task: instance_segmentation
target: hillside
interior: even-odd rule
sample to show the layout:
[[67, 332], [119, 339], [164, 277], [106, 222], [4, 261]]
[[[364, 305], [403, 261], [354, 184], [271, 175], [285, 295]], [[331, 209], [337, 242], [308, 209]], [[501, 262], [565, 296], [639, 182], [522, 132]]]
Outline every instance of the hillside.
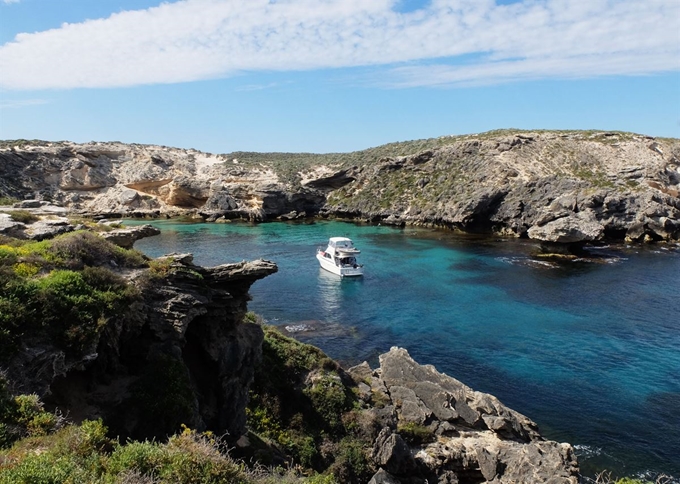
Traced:
[[83, 215], [165, 216], [190, 215], [210, 221], [240, 218], [252, 220], [290, 219], [309, 216], [338, 217], [379, 223], [427, 225], [528, 237], [551, 242], [581, 242], [606, 238], [634, 240], [677, 240], [680, 236], [680, 140], [655, 138], [630, 133], [587, 131], [533, 131], [501, 130], [481, 134], [445, 137], [389, 144], [357, 152], [328, 154], [236, 152], [216, 155], [196, 151], [157, 146], [115, 143], [74, 144], [69, 142], [7, 141], [0, 143], [0, 196], [46, 200]]

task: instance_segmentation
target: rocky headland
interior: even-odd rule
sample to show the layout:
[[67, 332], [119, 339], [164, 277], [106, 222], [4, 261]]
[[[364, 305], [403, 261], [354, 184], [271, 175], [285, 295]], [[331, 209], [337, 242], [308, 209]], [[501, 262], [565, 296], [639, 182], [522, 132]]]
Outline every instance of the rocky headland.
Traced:
[[589, 131], [528, 131], [503, 130], [474, 135], [457, 136], [390, 144], [358, 152], [339, 154], [235, 153], [215, 155], [198, 151], [136, 144], [5, 141], [0, 146], [0, 196], [24, 200], [23, 204], [55, 204], [72, 214], [108, 216], [189, 216], [208, 221], [293, 219], [307, 217], [328, 217], [397, 225], [411, 224], [526, 237], [550, 243], [580, 243], [605, 239], [637, 241], [680, 240], [680, 140], [656, 138], [628, 133]]

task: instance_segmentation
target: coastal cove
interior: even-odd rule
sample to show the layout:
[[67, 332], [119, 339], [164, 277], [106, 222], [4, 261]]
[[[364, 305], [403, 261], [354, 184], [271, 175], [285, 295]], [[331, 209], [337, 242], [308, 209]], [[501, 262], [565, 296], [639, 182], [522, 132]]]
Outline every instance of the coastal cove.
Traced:
[[[252, 286], [250, 309], [292, 333], [296, 338], [314, 344], [345, 365], [374, 360], [392, 346], [406, 347], [415, 360], [432, 365], [477, 390], [494, 394], [505, 404], [537, 421], [545, 437], [575, 445], [583, 473], [590, 476], [603, 467], [624, 475], [680, 474], [680, 414], [680, 299], [680, 251], [676, 245], [626, 245], [591, 249], [592, 260], [556, 263], [533, 257], [539, 245], [525, 240], [460, 235], [451, 232], [322, 221], [310, 223], [221, 224], [187, 223], [170, 220], [151, 222], [162, 234], [138, 241], [134, 247], [153, 257], [172, 252], [192, 252], [196, 263], [205, 266], [262, 258], [277, 262], [279, 271]], [[365, 275], [358, 279], [341, 279], [320, 269], [313, 253], [332, 236], [349, 236], [362, 251], [360, 261], [365, 264]]]

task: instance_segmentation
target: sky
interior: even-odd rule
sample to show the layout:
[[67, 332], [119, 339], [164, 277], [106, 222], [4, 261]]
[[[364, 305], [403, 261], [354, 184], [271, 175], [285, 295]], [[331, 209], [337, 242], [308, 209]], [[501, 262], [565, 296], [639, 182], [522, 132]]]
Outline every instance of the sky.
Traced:
[[488, 131], [494, 129], [593, 129], [630, 131], [651, 136], [680, 137], [680, 0], [172, 0], [0, 0], [0, 139], [70, 140], [75, 142], [110, 141], [164, 145], [220, 153], [237, 151], [348, 152], [391, 142]]

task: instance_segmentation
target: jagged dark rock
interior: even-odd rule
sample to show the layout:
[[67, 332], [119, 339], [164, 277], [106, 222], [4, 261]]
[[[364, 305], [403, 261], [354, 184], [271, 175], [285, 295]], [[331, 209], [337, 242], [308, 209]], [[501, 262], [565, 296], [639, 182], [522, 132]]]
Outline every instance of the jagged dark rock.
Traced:
[[381, 468], [375, 473], [371, 479], [368, 484], [401, 484], [400, 481], [383, 469]]
[[375, 441], [372, 456], [374, 462], [388, 473], [398, 475], [404, 475], [414, 471], [416, 468], [416, 463], [407, 444], [400, 435], [395, 433], [389, 428], [383, 428]]

